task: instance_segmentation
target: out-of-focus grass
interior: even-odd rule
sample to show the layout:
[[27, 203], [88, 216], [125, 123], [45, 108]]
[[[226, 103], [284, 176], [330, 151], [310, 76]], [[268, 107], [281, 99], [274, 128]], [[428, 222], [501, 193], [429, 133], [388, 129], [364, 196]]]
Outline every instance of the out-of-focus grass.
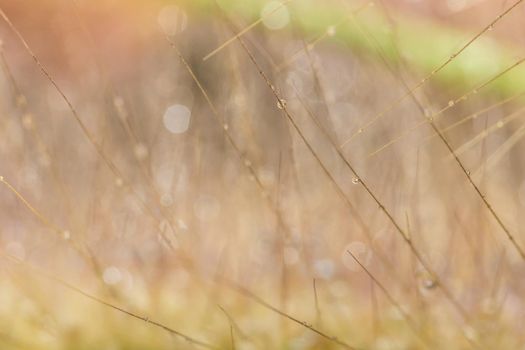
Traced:
[[[417, 103], [408, 99], [357, 135], [341, 151], [362, 176], [355, 179], [319, 128], [320, 124], [339, 145], [406, 92], [405, 84], [412, 87], [477, 32], [468, 33], [390, 10], [397, 27], [394, 37], [378, 6], [366, 7], [351, 20], [333, 28], [346, 15], [340, 4], [296, 0], [289, 3], [290, 24], [275, 32], [260, 24], [243, 38], [282, 99], [279, 104], [237, 41], [206, 61], [202, 58], [233, 35], [225, 14], [209, 1], [161, 2], [76, 2], [77, 8], [56, 0], [37, 4], [29, 2], [10, 4], [8, 14], [57, 85], [63, 90], [93, 139], [88, 139], [70, 109], [6, 25], [2, 25], [5, 64], [1, 82], [0, 173], [16, 190], [0, 185], [0, 249], [17, 261], [2, 256], [0, 274], [0, 347], [8, 349], [187, 349], [196, 345], [151, 324], [157, 322], [222, 349], [340, 349], [334, 337], [359, 349], [473, 349], [517, 349], [523, 346], [522, 262], [448, 151], [428, 126], [428, 112], [449, 108], [433, 120], [442, 130], [472, 116], [444, 133], [454, 150], [467, 143], [459, 158], [521, 245], [524, 222], [525, 189], [522, 144], [507, 144], [524, 123], [520, 114], [509, 120], [521, 107], [518, 99], [502, 104], [502, 96], [519, 92], [523, 74], [520, 66], [489, 84], [487, 90], [454, 104], [448, 103], [512, 63], [513, 55], [484, 35], [413, 95]], [[259, 18], [263, 1], [219, 1], [238, 29]], [[465, 320], [401, 238], [382, 208], [394, 218], [469, 317]], [[206, 98], [158, 26], [168, 16], [173, 41], [204, 90]], [[67, 288], [44, 272], [144, 319], [138, 319]], [[166, 115], [172, 106], [189, 111], [188, 121], [176, 125]], [[308, 42], [328, 32], [332, 33], [304, 53], [303, 38]], [[287, 120], [283, 105], [293, 117], [308, 146]], [[249, 290], [269, 305], [226, 283], [226, 278]], [[401, 135], [400, 140], [371, 158], [370, 153]], [[381, 287], [347, 253], [353, 251]], [[362, 186], [364, 182], [381, 201], [379, 206]], [[393, 68], [386, 65], [376, 50], [378, 45]], [[488, 166], [493, 154], [503, 154]], [[469, 144], [479, 134], [479, 143]]]
[[[345, 2], [331, 1], [325, 2], [292, 0], [288, 5], [293, 10], [292, 25], [307, 38], [317, 38], [338, 24], [333, 35], [329, 35], [328, 39], [342, 46], [348, 46], [354, 49], [364, 51], [372, 55], [378, 55], [378, 45], [385, 57], [395, 63], [401, 59], [406, 60], [412, 69], [420, 72], [421, 78], [439, 66], [464, 45], [477, 32], [454, 29], [429, 18], [423, 19], [397, 12], [387, 15], [395, 19], [394, 28], [378, 3], [366, 1], [345, 6], [341, 5]], [[436, 75], [435, 80], [441, 82], [445, 87], [451, 85], [468, 87], [474, 82], [482, 82], [497, 72], [515, 63], [520, 57], [518, 48], [492, 39], [485, 34], [448, 65], [447, 69]], [[202, 14], [213, 15], [219, 7], [226, 12], [240, 17], [246, 25], [259, 19], [265, 2], [260, 0], [250, 0], [241, 2], [234, 0], [197, 0], [187, 2], [187, 7], [198, 11]], [[521, 87], [525, 84], [525, 69], [519, 68], [487, 87], [488, 92], [507, 96], [521, 91]], [[371, 40], [363, 35], [363, 28], [376, 40]]]

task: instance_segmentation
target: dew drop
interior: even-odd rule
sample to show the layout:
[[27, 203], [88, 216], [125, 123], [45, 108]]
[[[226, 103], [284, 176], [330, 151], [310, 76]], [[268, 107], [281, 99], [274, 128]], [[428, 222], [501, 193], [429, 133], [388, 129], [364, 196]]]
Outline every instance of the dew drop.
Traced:
[[455, 105], [455, 101], [454, 100], [450, 100], [448, 103], [448, 106], [451, 107]]
[[323, 279], [328, 280], [332, 278], [334, 276], [335, 272], [335, 266], [334, 262], [330, 259], [319, 259], [314, 262], [313, 267], [316, 276]]
[[143, 160], [147, 158], [148, 156], [148, 149], [143, 143], [139, 143], [134, 146], [134, 153], [135, 157], [139, 160]]
[[120, 96], [115, 96], [113, 100], [113, 103], [116, 108], [119, 109], [124, 107], [124, 99]]
[[433, 289], [437, 286], [437, 282], [433, 279], [429, 278], [426, 278], [422, 280], [421, 284], [423, 288], [429, 290]]
[[113, 100], [113, 103], [117, 112], [118, 117], [123, 121], [127, 119], [128, 115], [128, 114], [125, 107], [125, 103], [123, 98], [119, 96], [115, 96]]
[[498, 121], [497, 126], [498, 128], [502, 128], [504, 126], [504, 122], [502, 121]]
[[123, 185], [123, 179], [119, 177], [120, 178], [116, 178], [115, 181], [115, 183], [117, 187], [122, 187]]
[[434, 276], [432, 274], [422, 267], [419, 267], [416, 272], [417, 284], [419, 290], [422, 295], [427, 295], [438, 286], [438, 282]]
[[177, 219], [177, 225], [179, 229], [184, 230], [188, 230], [188, 227], [186, 223], [181, 219]]
[[115, 285], [119, 283], [122, 279], [122, 274], [120, 270], [116, 267], [115, 266], [111, 266], [107, 268], [106, 268], [103, 273], [103, 281], [108, 285]]
[[318, 259], [320, 260], [316, 260], [313, 264], [313, 269], [316, 277], [321, 278], [327, 280], [331, 279], [334, 276], [335, 272], [335, 266], [334, 262], [330, 259]]
[[326, 32], [328, 36], [332, 36], [331, 37], [335, 35], [336, 33], [336, 27], [333, 25], [332, 25], [328, 27]]
[[70, 231], [66, 230], [65, 230], [63, 231], [62, 232], [62, 238], [65, 240], [69, 240], [71, 238], [71, 234]]
[[31, 114], [32, 113], [27, 113], [23, 115], [22, 119], [22, 123], [23, 127], [27, 130], [29, 130], [33, 129], [34, 126], [33, 117]]
[[223, 123], [223, 128], [225, 131], [229, 130], [229, 126], [226, 122], [224, 125]]
[[478, 333], [475, 328], [474, 328], [470, 326], [466, 326], [463, 330], [464, 334], [466, 338], [472, 341], [476, 341], [478, 338]]
[[359, 134], [363, 132], [364, 131], [361, 127], [358, 131]]
[[191, 112], [189, 108], [183, 105], [175, 104], [169, 107], [168, 107], [163, 117], [164, 127], [170, 132], [176, 134], [180, 134], [185, 132], [188, 130], [190, 122]]
[[360, 179], [356, 177], [355, 176], [352, 180], [352, 182], [355, 186], [356, 185], [360, 183]]
[[276, 30], [284, 28], [290, 22], [290, 17], [288, 9], [281, 2], [277, 1], [269, 1], [263, 8], [261, 12], [261, 18], [264, 26], [271, 30]]
[[259, 172], [258, 176], [261, 182], [264, 186], [271, 187], [275, 184], [276, 178], [275, 174], [272, 170], [272, 169], [263, 167], [263, 168], [259, 170]]
[[282, 110], [286, 108], [287, 102], [285, 99], [280, 99], [277, 103], [277, 107]]

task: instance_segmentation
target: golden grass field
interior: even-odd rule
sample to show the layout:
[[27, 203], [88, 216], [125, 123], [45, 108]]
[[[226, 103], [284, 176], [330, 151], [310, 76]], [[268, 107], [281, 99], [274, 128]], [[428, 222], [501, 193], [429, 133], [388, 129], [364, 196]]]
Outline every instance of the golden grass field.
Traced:
[[370, 1], [154, 0], [1, 0], [0, 9], [0, 349], [128, 350], [187, 349], [350, 349], [391, 350], [420, 349], [525, 349], [525, 144], [523, 44], [525, 9], [522, 0]]

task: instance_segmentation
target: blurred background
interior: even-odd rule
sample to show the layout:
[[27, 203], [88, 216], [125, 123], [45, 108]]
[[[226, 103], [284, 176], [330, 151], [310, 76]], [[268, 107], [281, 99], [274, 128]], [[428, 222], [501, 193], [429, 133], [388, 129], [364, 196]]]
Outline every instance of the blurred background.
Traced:
[[525, 8], [520, 1], [448, 0], [398, 0], [394, 1], [134, 0], [0, 0], [0, 344], [3, 349], [186, 349], [203, 347], [223, 349], [525, 349], [521, 324], [525, 315], [522, 247], [525, 247], [525, 152], [523, 40]]

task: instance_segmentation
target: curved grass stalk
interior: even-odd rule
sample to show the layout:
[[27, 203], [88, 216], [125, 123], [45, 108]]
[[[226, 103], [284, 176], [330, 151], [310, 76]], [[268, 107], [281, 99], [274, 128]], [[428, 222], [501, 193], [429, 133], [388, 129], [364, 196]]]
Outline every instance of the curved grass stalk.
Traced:
[[[441, 129], [442, 133], [445, 133], [458, 127], [464, 124], [469, 121], [477, 118], [481, 115], [487, 112], [503, 105], [507, 103], [525, 95], [525, 92], [523, 92], [505, 99], [487, 107], [473, 113], [467, 115], [457, 121], [446, 127]], [[437, 136], [436, 132], [426, 137], [425, 140], [429, 140]]]
[[[368, 156], [369, 157], [375, 156], [402, 139], [413, 131], [424, 125], [431, 123], [441, 116], [447, 111], [458, 105], [460, 103], [465, 101], [469, 98], [474, 95], [487, 86], [513, 69], [525, 62], [525, 58], [522, 58], [481, 84], [472, 89], [466, 93], [455, 99], [448, 102], [448, 104], [426, 118], [415, 125], [406, 130], [402, 133], [374, 151], [370, 152]], [[511, 99], [521, 96], [523, 94], [519, 94]]]
[[[462, 155], [474, 146], [483, 140], [491, 134], [500, 129], [512, 121], [522, 117], [525, 111], [525, 107], [523, 107], [491, 125], [489, 128], [480, 132], [474, 137], [469, 140], [455, 150], [456, 155]], [[449, 155], [448, 158], [449, 160], [453, 159], [453, 155]]]
[[19, 259], [0, 250], [0, 254], [14, 262], [27, 268], [31, 272], [38, 276], [54, 282], [64, 287], [69, 290], [74, 292], [101, 305], [105, 306], [126, 315], [152, 325], [180, 338], [194, 345], [209, 349], [221, 349], [218, 347], [192, 337], [152, 319], [146, 316], [143, 316], [118, 306], [102, 299], [96, 296], [86, 292], [79, 288], [55, 276], [49, 274], [43, 270], [26, 262], [19, 260]]

